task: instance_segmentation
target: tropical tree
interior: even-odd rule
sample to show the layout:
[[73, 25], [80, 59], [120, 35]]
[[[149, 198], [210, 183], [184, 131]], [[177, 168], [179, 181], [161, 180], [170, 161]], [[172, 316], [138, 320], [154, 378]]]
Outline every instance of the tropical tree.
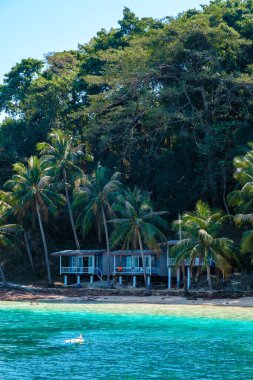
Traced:
[[74, 219], [72, 211], [69, 190], [74, 180], [83, 176], [83, 171], [76, 163], [82, 155], [81, 146], [77, 146], [74, 141], [74, 138], [60, 129], [55, 129], [49, 135], [50, 143], [44, 142], [36, 144], [38, 149], [42, 155], [41, 161], [46, 168], [48, 173], [56, 180], [60, 180], [64, 187], [70, 221], [75, 241], [76, 247], [79, 251], [80, 245], [76, 231]]
[[115, 228], [111, 235], [111, 239], [113, 247], [122, 244], [122, 248], [126, 249], [139, 247], [141, 253], [145, 286], [148, 287], [146, 269], [146, 265], [143, 246], [153, 249], [159, 250], [157, 243], [160, 241], [167, 241], [160, 228], [165, 228], [167, 224], [165, 220], [161, 216], [167, 213], [164, 211], [155, 212], [150, 199], [151, 193], [143, 192], [135, 186], [133, 192], [129, 189], [126, 190], [121, 194], [117, 196], [113, 208], [118, 217], [109, 221], [114, 224]]
[[22, 215], [30, 211], [33, 219], [36, 215], [39, 224], [41, 236], [43, 244], [48, 278], [48, 283], [51, 285], [52, 281], [48, 251], [43, 224], [43, 220], [47, 221], [50, 213], [56, 214], [58, 205], [62, 205], [64, 202], [64, 197], [53, 190], [50, 185], [51, 177], [45, 174], [40, 161], [38, 157], [32, 156], [25, 163], [17, 163], [12, 166], [15, 173], [10, 180], [6, 182], [6, 186], [11, 189], [15, 198], [14, 214]]
[[[6, 201], [6, 195], [5, 193], [1, 191], [0, 194], [0, 253], [4, 248], [17, 250], [18, 248], [18, 240], [19, 240], [18, 236], [21, 231], [21, 229], [19, 225], [6, 223], [6, 219], [9, 214], [11, 207]], [[4, 273], [3, 267], [3, 263], [1, 260], [0, 265], [0, 274], [4, 283], [6, 283], [6, 279]]]
[[179, 226], [181, 228], [182, 238], [172, 249], [172, 253], [176, 254], [176, 264], [180, 265], [186, 261], [184, 260], [190, 260], [190, 265], [197, 258], [203, 261], [203, 268], [206, 268], [207, 272], [207, 280], [210, 290], [212, 290], [212, 286], [210, 270], [210, 263], [214, 259], [216, 267], [224, 270], [228, 268], [229, 261], [232, 258], [236, 259], [233, 248], [233, 241], [224, 237], [217, 237], [226, 218], [220, 210], [211, 210], [208, 204], [198, 200], [194, 212], [187, 212], [183, 214], [181, 219], [174, 221], [172, 226], [174, 230], [178, 230]]
[[[0, 191], [0, 205], [1, 213], [5, 215], [8, 219], [12, 219], [13, 213], [14, 204], [16, 203], [15, 198], [13, 193], [11, 192]], [[22, 227], [23, 232], [24, 236], [24, 240], [28, 255], [31, 266], [34, 271], [34, 265], [33, 258], [29, 241], [28, 232], [27, 233], [28, 225], [29, 215], [25, 214], [22, 212], [18, 215], [16, 211], [15, 217], [16, 221], [20, 227]]]
[[113, 210], [111, 206], [113, 200], [120, 188], [121, 184], [119, 180], [119, 173], [114, 173], [111, 177], [109, 169], [99, 164], [98, 162], [97, 168], [91, 176], [83, 178], [81, 185], [77, 187], [74, 199], [73, 207], [78, 212], [77, 225], [80, 229], [83, 235], [85, 237], [94, 225], [96, 229], [99, 241], [101, 242], [103, 233], [104, 232], [107, 250], [108, 259], [107, 278], [108, 286], [110, 283], [110, 248], [108, 226], [108, 217], [113, 215]]
[[[20, 233], [21, 229], [18, 225], [14, 224], [5, 224], [4, 220], [0, 217], [0, 251], [5, 248], [10, 249], [16, 250], [18, 249], [17, 244], [18, 246], [18, 236], [16, 236]], [[0, 265], [0, 273], [4, 283], [6, 283], [6, 281], [3, 269], [3, 263], [1, 260]]]
[[[249, 225], [253, 227], [253, 141], [247, 144], [251, 149], [243, 156], [239, 156], [234, 159], [234, 164], [235, 170], [234, 177], [238, 182], [241, 188], [232, 192], [228, 196], [228, 200], [230, 205], [234, 207], [237, 213], [234, 218], [236, 224], [239, 225], [245, 224]], [[253, 228], [243, 233], [241, 243], [242, 253], [249, 253], [253, 254]], [[253, 256], [252, 261], [253, 263]]]

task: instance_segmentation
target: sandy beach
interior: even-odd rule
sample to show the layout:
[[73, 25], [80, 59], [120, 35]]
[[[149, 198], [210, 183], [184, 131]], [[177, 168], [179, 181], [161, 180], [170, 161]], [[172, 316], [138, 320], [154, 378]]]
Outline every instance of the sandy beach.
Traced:
[[0, 301], [28, 301], [32, 302], [41, 301], [65, 302], [68, 303], [72, 302], [79, 303], [110, 303], [131, 304], [135, 303], [142, 304], [178, 305], [200, 305], [225, 306], [248, 307], [253, 307], [253, 297], [223, 298], [217, 298], [214, 294], [210, 293], [206, 297], [193, 295], [190, 294], [186, 297], [179, 295], [151, 295], [147, 296], [131, 295], [97, 295], [86, 293], [88, 294], [78, 296], [54, 291], [40, 291], [37, 289], [35, 291], [19, 288], [14, 289], [12, 288], [0, 288]]

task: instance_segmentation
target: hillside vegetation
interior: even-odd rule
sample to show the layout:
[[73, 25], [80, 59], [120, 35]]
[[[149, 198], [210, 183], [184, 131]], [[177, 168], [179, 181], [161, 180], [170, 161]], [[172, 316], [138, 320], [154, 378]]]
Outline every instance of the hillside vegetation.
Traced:
[[[114, 229], [110, 220], [116, 218], [118, 199], [135, 187], [134, 193], [141, 192], [151, 213], [161, 209], [168, 224], [161, 227], [163, 236], [175, 238], [177, 231], [170, 230], [170, 223], [182, 213], [193, 210], [199, 199], [206, 210], [219, 209], [222, 220], [218, 234], [210, 235], [214, 239], [225, 237], [229, 243], [230, 254], [222, 252], [222, 247], [216, 252], [223, 266], [238, 267], [250, 270], [253, 250], [253, 151], [252, 145], [248, 145], [253, 139], [253, 0], [216, 0], [198, 10], [193, 9], [178, 15], [157, 20], [150, 18], [139, 18], [126, 7], [123, 12], [123, 17], [118, 26], [107, 31], [102, 28], [89, 43], [80, 43], [77, 50], [49, 53], [43, 62], [32, 58], [20, 60], [6, 75], [0, 89], [0, 110], [7, 114], [0, 126], [0, 154], [1, 224], [3, 231], [2, 250], [9, 261], [18, 248], [23, 252], [26, 244], [32, 266], [39, 267], [45, 261], [49, 272], [48, 251], [71, 248], [109, 247], [109, 235]], [[87, 205], [91, 200], [88, 193], [102, 181], [103, 187], [112, 180], [118, 182], [104, 198], [98, 189], [96, 208], [102, 215], [87, 209]], [[207, 262], [212, 255], [211, 242], [204, 241], [208, 247]], [[95, 176], [103, 169], [103, 180]], [[154, 237], [150, 245], [159, 243]], [[188, 247], [188, 255], [195, 256]], [[194, 224], [194, 233], [200, 237]], [[196, 210], [189, 215], [196, 217]], [[206, 229], [201, 223], [201, 231]]]

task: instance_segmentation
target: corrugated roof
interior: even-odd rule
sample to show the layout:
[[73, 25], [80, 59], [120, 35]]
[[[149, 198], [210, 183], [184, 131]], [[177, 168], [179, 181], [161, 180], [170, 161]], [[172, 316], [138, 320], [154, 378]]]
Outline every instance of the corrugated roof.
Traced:
[[[128, 255], [139, 256], [141, 255], [141, 251], [139, 250], [117, 250], [110, 253], [113, 255]], [[145, 250], [143, 251], [144, 255], [155, 255], [158, 253], [152, 250]]]
[[49, 254], [52, 256], [82, 256], [95, 255], [99, 255], [105, 252], [105, 250], [103, 249], [99, 250], [68, 250], [60, 251], [52, 253]]
[[[106, 255], [107, 251], [104, 249], [100, 249], [102, 250], [67, 250], [50, 253], [50, 256], [81, 256], [98, 255], [102, 255], [104, 252]], [[138, 256], [142, 255], [140, 250], [116, 250], [114, 251], [110, 251], [111, 255], [119, 255], [124, 256], [129, 255]], [[155, 255], [160, 253], [161, 251], [159, 252], [151, 250], [144, 250], [144, 255]], [[173, 245], [176, 244], [175, 242]]]

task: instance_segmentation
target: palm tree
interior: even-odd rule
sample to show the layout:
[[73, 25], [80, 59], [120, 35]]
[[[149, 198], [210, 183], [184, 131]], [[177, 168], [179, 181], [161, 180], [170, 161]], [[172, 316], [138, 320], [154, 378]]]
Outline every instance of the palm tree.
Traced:
[[[12, 217], [14, 205], [16, 203], [14, 195], [12, 192], [8, 192], [0, 191], [0, 208], [2, 212], [8, 218]], [[24, 236], [24, 239], [29, 259], [32, 268], [34, 271], [34, 264], [28, 236], [27, 230], [25, 226], [26, 224], [27, 216], [22, 213], [19, 216], [16, 212], [16, 219], [18, 223], [22, 228]]]
[[[14, 224], [5, 224], [3, 220], [0, 217], [0, 250], [2, 251], [3, 248], [12, 249], [17, 249], [17, 238], [16, 234], [20, 232], [20, 228], [18, 225]], [[4, 273], [3, 266], [3, 262], [0, 262], [0, 273], [3, 280], [3, 283], [6, 283], [6, 279]]]
[[139, 188], [135, 187], [133, 191], [129, 189], [117, 196], [113, 208], [118, 217], [109, 221], [115, 225], [115, 228], [111, 235], [111, 240], [114, 247], [120, 244], [123, 244], [122, 249], [128, 249], [132, 246], [134, 250], [138, 245], [140, 250], [142, 259], [143, 270], [145, 286], [148, 287], [147, 281], [146, 264], [144, 254], [143, 245], [151, 249], [158, 249], [157, 241], [167, 241], [160, 228], [165, 228], [167, 224], [161, 216], [167, 213], [165, 211], [155, 212], [152, 204], [150, 200], [151, 193], [142, 192]]
[[6, 184], [7, 187], [11, 188], [15, 198], [16, 202], [14, 206], [14, 214], [23, 215], [29, 211], [31, 211], [32, 217], [37, 216], [38, 221], [43, 244], [46, 264], [48, 279], [48, 283], [51, 284], [52, 282], [50, 266], [48, 255], [48, 250], [45, 235], [43, 224], [43, 220], [47, 221], [49, 213], [55, 214], [57, 211], [57, 205], [62, 205], [64, 202], [64, 197], [51, 189], [50, 184], [51, 178], [44, 174], [40, 160], [35, 156], [31, 156], [26, 162], [26, 164], [20, 163], [13, 164], [13, 169], [15, 173], [12, 177]]
[[217, 237], [221, 227], [224, 222], [225, 218], [222, 212], [219, 210], [212, 211], [207, 203], [198, 200], [194, 211], [184, 213], [181, 220], [177, 220], [173, 222], [173, 229], [178, 230], [179, 225], [181, 226], [182, 236], [182, 240], [175, 245], [172, 249], [172, 251], [176, 256], [176, 264], [180, 265], [186, 261], [184, 260], [189, 260], [190, 264], [197, 258], [203, 261], [203, 266], [207, 271], [207, 282], [211, 291], [212, 287], [210, 271], [210, 264], [211, 260], [214, 260], [217, 268], [227, 269], [229, 258], [236, 258], [233, 249], [233, 241], [224, 237]]
[[[228, 195], [228, 201], [230, 205], [234, 207], [237, 213], [234, 218], [235, 222], [239, 225], [246, 224], [253, 226], [253, 143], [247, 143], [251, 149], [243, 156], [236, 157], [234, 160], [234, 165], [235, 169], [234, 177], [240, 184], [241, 188], [232, 192]], [[244, 232], [241, 243], [242, 252], [246, 253], [248, 252], [253, 253], [253, 229]], [[253, 257], [252, 260], [253, 263]]]
[[[6, 216], [11, 207], [5, 200], [5, 196], [4, 192], [1, 191], [0, 212], [0, 250], [1, 252], [3, 248], [16, 249], [17, 249], [17, 239], [18, 241], [17, 235], [21, 230], [20, 226], [19, 226], [15, 224], [6, 224]], [[0, 262], [0, 274], [3, 280], [4, 285], [6, 282], [7, 284], [6, 279], [4, 273], [3, 266], [3, 262]]]
[[119, 178], [119, 173], [114, 173], [111, 177], [108, 169], [98, 163], [96, 170], [90, 177], [84, 177], [80, 186], [78, 186], [74, 197], [73, 207], [78, 212], [77, 225], [81, 230], [83, 236], [85, 237], [93, 226], [96, 228], [99, 241], [101, 242], [103, 231], [105, 237], [108, 257], [107, 280], [109, 286], [110, 282], [110, 252], [109, 235], [107, 221], [108, 216], [112, 216], [113, 212], [111, 204], [121, 185]]
[[74, 180], [83, 176], [83, 172], [81, 168], [76, 165], [77, 160], [82, 156], [81, 146], [76, 146], [73, 137], [65, 133], [63, 130], [58, 129], [52, 131], [49, 135], [50, 143], [43, 142], [36, 145], [42, 156], [41, 161], [46, 168], [48, 173], [53, 176], [55, 180], [59, 180], [63, 183], [67, 204], [69, 216], [76, 246], [77, 249], [80, 250], [80, 246], [76, 231], [71, 205], [69, 191], [70, 187]]

